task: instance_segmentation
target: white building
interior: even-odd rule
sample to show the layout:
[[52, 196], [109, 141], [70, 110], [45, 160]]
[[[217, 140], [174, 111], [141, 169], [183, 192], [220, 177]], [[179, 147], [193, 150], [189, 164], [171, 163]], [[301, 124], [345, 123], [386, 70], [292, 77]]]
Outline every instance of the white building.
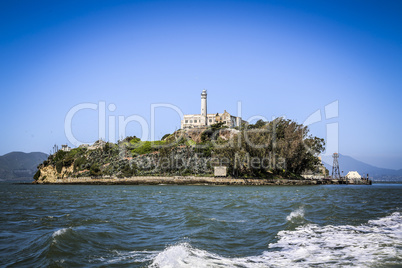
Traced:
[[362, 178], [360, 174], [356, 171], [349, 171], [347, 175], [346, 174], [346, 179], [353, 180], [359, 179], [360, 180]]
[[60, 149], [63, 151], [68, 152], [72, 149], [67, 145], [61, 145], [62, 148]]
[[207, 93], [204, 89], [201, 94], [201, 114], [184, 115], [183, 120], [181, 120], [181, 129], [186, 129], [198, 127], [206, 127], [218, 123], [223, 122], [225, 126], [231, 128], [236, 127], [240, 127], [242, 123], [246, 122], [240, 117], [233, 116], [229, 114], [225, 109], [223, 113], [209, 114], [207, 112]]

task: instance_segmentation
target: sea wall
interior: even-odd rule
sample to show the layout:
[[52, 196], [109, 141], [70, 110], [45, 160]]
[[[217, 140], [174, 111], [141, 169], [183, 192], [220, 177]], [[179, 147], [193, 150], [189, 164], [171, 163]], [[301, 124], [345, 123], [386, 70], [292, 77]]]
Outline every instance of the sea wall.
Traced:
[[310, 180], [276, 179], [257, 179], [235, 178], [226, 177], [222, 178], [214, 177], [181, 176], [163, 177], [165, 176], [136, 176], [138, 177], [123, 178], [109, 177], [93, 178], [89, 177], [67, 178], [38, 181], [34, 183], [41, 184], [106, 184], [104, 185], [113, 184], [149, 185], [171, 184], [178, 185], [316, 185], [318, 181]]

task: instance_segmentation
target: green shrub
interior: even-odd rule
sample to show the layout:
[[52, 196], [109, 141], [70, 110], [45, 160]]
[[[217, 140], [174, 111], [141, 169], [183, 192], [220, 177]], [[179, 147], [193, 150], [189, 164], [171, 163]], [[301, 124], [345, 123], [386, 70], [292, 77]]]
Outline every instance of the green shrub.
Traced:
[[152, 151], [151, 142], [147, 141], [143, 142], [138, 143], [138, 147], [137, 147], [131, 151], [133, 152], [131, 153], [141, 155], [149, 153]]
[[201, 133], [201, 141], [204, 142], [212, 140], [211, 139], [212, 133], [213, 132], [209, 129], [206, 130]]
[[77, 148], [72, 149], [68, 152], [68, 156], [70, 156], [74, 158], [78, 157], [79, 156], [84, 154], [87, 150], [87, 149], [82, 147], [79, 147]]
[[122, 167], [121, 173], [119, 177], [130, 177], [134, 175], [136, 170], [135, 171], [135, 166], [131, 167], [130, 168], [130, 164], [127, 163], [123, 168]]
[[56, 171], [59, 173], [61, 173], [63, 165], [63, 161], [61, 160], [60, 160], [56, 162]]
[[86, 157], [82, 156], [83, 157], [80, 157], [74, 161], [74, 171], [76, 171], [81, 170], [82, 165], [86, 164], [87, 160]]
[[164, 140], [172, 134], [165, 134], [162, 138], [161, 140], [163, 141]]
[[102, 175], [102, 170], [101, 172], [100, 165], [97, 163], [95, 163], [91, 165], [90, 171], [90, 175], [93, 176], [98, 176]]
[[125, 139], [129, 140], [130, 144], [135, 144], [141, 142], [141, 139], [138, 138], [134, 136], [135, 137], [130, 137]]
[[216, 140], [219, 133], [219, 130], [222, 129], [227, 128], [224, 124], [223, 122], [219, 122], [210, 126], [209, 128], [202, 132], [201, 137], [201, 141], [204, 142], [212, 140]]
[[74, 161], [74, 157], [69, 154], [69, 155], [66, 156], [62, 162], [63, 162], [63, 166], [66, 167], [67, 167], [71, 166]]
[[34, 176], [33, 178], [35, 181], [38, 180], [41, 174], [40, 170], [37, 170], [37, 171]]
[[162, 140], [160, 141], [155, 141], [151, 142], [151, 144], [152, 146], [157, 148], [158, 147], [165, 145], [167, 142], [167, 141]]
[[65, 151], [59, 150], [56, 154], [54, 158], [54, 161], [58, 161], [63, 159], [67, 153]]
[[[104, 145], [103, 150], [106, 154], [113, 155], [114, 151], [115, 151], [116, 145], [112, 143], [108, 142]], [[118, 154], [118, 151], [115, 152]]]

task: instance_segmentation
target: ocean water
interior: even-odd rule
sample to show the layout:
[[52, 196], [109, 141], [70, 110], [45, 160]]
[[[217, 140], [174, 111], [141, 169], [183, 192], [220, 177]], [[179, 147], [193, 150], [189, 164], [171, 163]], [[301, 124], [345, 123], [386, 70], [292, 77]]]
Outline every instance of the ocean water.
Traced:
[[19, 267], [357, 267], [402, 267], [402, 184], [375, 184], [371, 186], [336, 185], [310, 186], [261, 186], [257, 187], [231, 186], [134, 186], [129, 185], [91, 186], [67, 185], [16, 185], [8, 183], [0, 183], [0, 267], [14, 266]]

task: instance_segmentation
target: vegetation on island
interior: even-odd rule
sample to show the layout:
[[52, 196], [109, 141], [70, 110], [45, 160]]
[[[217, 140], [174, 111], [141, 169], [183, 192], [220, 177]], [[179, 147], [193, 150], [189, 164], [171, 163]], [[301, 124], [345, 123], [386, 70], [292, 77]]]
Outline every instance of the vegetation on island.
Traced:
[[250, 178], [299, 177], [304, 170], [313, 169], [320, 161], [318, 156], [324, 149], [324, 140], [310, 135], [308, 128], [291, 120], [279, 118], [269, 122], [258, 121], [254, 124], [246, 124], [237, 129], [229, 129], [219, 123], [206, 128], [201, 128], [186, 130], [179, 130], [174, 133], [164, 135], [161, 141], [142, 141], [135, 136], [113, 143], [98, 141], [91, 146], [85, 145], [66, 151], [59, 150], [38, 166], [38, 172], [34, 175], [34, 180], [40, 180], [49, 175], [46, 171], [46, 167], [55, 170], [58, 178], [75, 177], [106, 177], [110, 176], [122, 178], [126, 177], [150, 175], [167, 176], [183, 176], [187, 175], [206, 176], [213, 176], [213, 166], [227, 166], [228, 176]]

